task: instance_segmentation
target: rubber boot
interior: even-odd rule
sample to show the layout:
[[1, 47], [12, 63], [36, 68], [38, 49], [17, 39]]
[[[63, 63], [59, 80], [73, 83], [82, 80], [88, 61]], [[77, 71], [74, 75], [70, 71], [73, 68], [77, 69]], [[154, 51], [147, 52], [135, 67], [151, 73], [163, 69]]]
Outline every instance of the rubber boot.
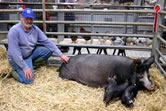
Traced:
[[38, 58], [34, 60], [33, 63], [33, 68], [36, 69], [40, 67], [42, 65], [46, 65], [46, 60], [42, 58]]
[[16, 80], [19, 80], [19, 74], [14, 70], [13, 71], [12, 69], [11, 74]]

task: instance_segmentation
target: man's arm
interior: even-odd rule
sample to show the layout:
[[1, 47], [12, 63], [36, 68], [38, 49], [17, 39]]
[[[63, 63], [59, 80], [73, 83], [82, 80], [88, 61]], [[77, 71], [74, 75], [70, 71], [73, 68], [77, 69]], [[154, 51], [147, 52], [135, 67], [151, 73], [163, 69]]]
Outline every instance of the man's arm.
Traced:
[[23, 59], [19, 45], [19, 41], [18, 37], [19, 35], [17, 31], [13, 29], [11, 29], [8, 34], [8, 51], [9, 55], [10, 55], [17, 65], [23, 69], [27, 68], [28, 67], [24, 60]]
[[50, 40], [48, 38], [37, 26], [38, 38], [38, 43], [42, 44], [43, 45], [50, 49], [51, 51], [55, 52], [58, 56], [62, 55], [62, 53], [59, 49], [55, 44], [56, 43], [54, 43]]
[[63, 54], [62, 53], [58, 47], [57, 47], [55, 43], [54, 43], [46, 37], [46, 36], [40, 29], [38, 30], [39, 36], [38, 42], [50, 49], [51, 51], [55, 52], [57, 56], [59, 56], [64, 63], [67, 63], [69, 59], [68, 57]]

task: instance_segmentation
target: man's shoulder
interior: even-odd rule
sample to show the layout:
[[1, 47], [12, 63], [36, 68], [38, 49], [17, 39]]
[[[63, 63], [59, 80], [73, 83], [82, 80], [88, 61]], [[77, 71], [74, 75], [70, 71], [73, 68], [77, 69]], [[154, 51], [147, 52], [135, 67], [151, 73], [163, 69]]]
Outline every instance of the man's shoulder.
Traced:
[[40, 28], [37, 26], [33, 24], [32, 28], [34, 29], [32, 30], [36, 30], [34, 31], [39, 33], [42, 32]]
[[20, 29], [20, 23], [16, 23], [18, 24], [13, 25], [10, 29], [9, 31], [19, 31]]
[[33, 24], [32, 27], [37, 30], [41, 30], [40, 29], [37, 25]]

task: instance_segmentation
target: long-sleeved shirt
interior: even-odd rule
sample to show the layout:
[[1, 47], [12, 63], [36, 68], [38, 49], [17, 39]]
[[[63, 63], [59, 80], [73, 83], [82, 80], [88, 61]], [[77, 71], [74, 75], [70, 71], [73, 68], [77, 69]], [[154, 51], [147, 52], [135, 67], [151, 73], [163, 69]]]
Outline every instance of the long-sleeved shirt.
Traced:
[[31, 29], [28, 33], [23, 27], [22, 22], [19, 22], [19, 23], [15, 25], [9, 30], [8, 35], [8, 58], [9, 60], [13, 59], [17, 65], [21, 67], [23, 69], [28, 67], [26, 63], [25, 64], [24, 59], [31, 55], [33, 50], [37, 44], [38, 43], [43, 45], [48, 48], [52, 51], [56, 53], [59, 57], [62, 53], [56, 45], [50, 40], [46, 37], [46, 35], [36, 26], [34, 25], [33, 24]]

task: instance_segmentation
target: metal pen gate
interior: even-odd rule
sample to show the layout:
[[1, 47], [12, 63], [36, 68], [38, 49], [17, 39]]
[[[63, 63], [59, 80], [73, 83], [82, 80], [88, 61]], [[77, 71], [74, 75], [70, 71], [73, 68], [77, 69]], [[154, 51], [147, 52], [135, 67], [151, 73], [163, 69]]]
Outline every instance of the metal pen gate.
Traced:
[[[152, 6], [143, 6], [135, 5], [127, 6], [103, 5], [99, 4], [77, 3], [51, 2], [44, 0], [40, 1], [42, 2], [36, 1], [38, 2], [0, 2], [1, 5], [18, 5], [16, 6], [26, 5], [29, 7], [35, 6], [33, 8], [34, 12], [38, 15], [35, 20], [34, 23], [38, 25], [44, 32], [48, 37], [58, 38], [57, 46], [81, 47], [96, 48], [120, 49], [135, 50], [140, 50], [151, 51], [153, 56], [154, 54], [156, 59], [156, 64], [160, 69], [166, 77], [165, 67], [166, 65], [165, 63], [166, 61], [165, 54], [161, 46], [161, 43], [166, 45], [166, 41], [162, 37], [163, 32], [166, 28], [163, 23], [164, 17], [166, 13], [164, 10], [165, 5], [165, 1], [161, 0], [158, 0], [158, 2], [161, 6], [162, 10], [159, 12], [159, 16], [157, 28], [157, 33], [154, 34], [152, 31], [153, 23], [155, 12]], [[149, 38], [151, 41], [153, 38], [153, 42], [151, 46], [123, 45], [125, 46], [115, 45], [108, 45], [102, 44], [98, 45], [90, 44], [59, 44], [64, 38], [65, 36], [69, 37], [74, 35], [79, 37], [86, 36], [91, 36], [92, 38], [96, 38], [103, 37], [107, 36], [107, 40], [112, 37], [135, 38]], [[13, 14], [19, 14], [22, 10], [21, 8], [17, 9], [12, 9], [6, 8], [4, 9], [0, 9], [0, 13]], [[0, 24], [15, 24], [19, 22], [19, 20], [12, 20], [14, 19], [9, 19], [0, 20]], [[66, 20], [64, 15], [67, 13], [75, 13], [75, 20], [70, 19]], [[82, 25], [86, 30], [90, 30], [90, 33], [83, 33], [79, 30]], [[0, 30], [0, 34], [7, 34], [8, 30]], [[71, 9], [66, 9], [67, 4], [68, 5], [75, 7]], [[75, 27], [76, 32], [72, 32], [72, 27]], [[69, 27], [68, 31], [65, 31], [65, 26]], [[50, 29], [46, 28], [51, 26], [53, 27]], [[5, 42], [1, 41], [2, 45]], [[135, 0], [136, 3], [139, 0]]]

